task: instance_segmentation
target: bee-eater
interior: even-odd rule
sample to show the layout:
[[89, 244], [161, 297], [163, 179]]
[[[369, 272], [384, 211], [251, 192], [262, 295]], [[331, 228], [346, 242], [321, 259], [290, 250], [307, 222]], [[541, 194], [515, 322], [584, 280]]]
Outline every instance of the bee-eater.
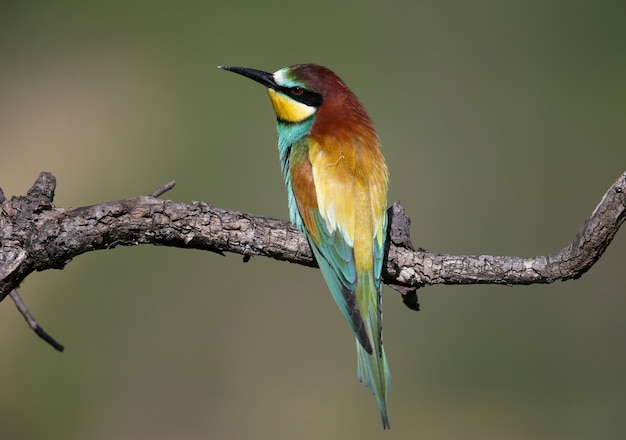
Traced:
[[353, 331], [357, 342], [357, 377], [375, 394], [384, 428], [389, 428], [386, 403], [390, 374], [382, 342], [381, 277], [387, 226], [386, 205], [388, 172], [371, 119], [356, 96], [338, 76], [326, 67], [314, 64], [299, 64], [270, 73], [250, 68], [226, 66], [219, 67], [247, 77], [266, 86], [277, 118], [278, 146], [281, 166], [287, 188], [290, 220], [307, 237], [314, 255], [334, 299]]

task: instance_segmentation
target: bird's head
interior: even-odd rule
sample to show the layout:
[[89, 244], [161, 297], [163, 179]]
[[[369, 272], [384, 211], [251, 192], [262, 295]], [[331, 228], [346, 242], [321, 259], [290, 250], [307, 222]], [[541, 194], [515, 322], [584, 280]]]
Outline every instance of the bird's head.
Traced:
[[247, 77], [267, 87], [269, 92], [273, 107], [279, 121], [289, 124], [295, 124], [306, 121], [315, 116], [319, 127], [325, 121], [334, 124], [340, 121], [345, 123], [371, 126], [371, 121], [357, 98], [340, 78], [328, 68], [315, 64], [298, 64], [270, 73], [250, 68], [227, 66], [218, 66], [222, 69], [234, 72]]

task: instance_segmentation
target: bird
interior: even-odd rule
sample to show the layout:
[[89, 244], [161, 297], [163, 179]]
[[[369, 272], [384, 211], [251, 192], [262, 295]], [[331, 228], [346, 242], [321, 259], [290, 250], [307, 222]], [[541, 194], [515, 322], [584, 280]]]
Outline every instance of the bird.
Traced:
[[306, 237], [332, 296], [355, 336], [357, 351], [357, 377], [375, 395], [384, 430], [390, 428], [387, 410], [387, 397], [391, 376], [383, 345], [382, 326], [381, 276], [386, 239], [387, 221], [386, 202], [388, 186], [388, 170], [372, 120], [355, 94], [332, 70], [317, 64], [297, 64], [272, 73], [245, 67], [217, 66], [258, 82], [266, 87], [277, 119], [278, 147], [281, 168], [287, 189], [290, 220]]

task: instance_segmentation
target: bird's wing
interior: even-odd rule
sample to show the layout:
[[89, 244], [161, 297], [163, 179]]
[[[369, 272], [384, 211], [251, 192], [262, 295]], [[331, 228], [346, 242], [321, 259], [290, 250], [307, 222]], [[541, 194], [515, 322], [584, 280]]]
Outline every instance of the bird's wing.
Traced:
[[[380, 270], [382, 263], [385, 223], [384, 202], [372, 201], [371, 180], [359, 162], [355, 145], [348, 143], [329, 146], [308, 138], [306, 145], [293, 145], [290, 159], [291, 184], [303, 226], [321, 270], [334, 298], [344, 317], [351, 326], [355, 336], [368, 353], [372, 353], [372, 341], [381, 339], [368, 335], [368, 329], [365, 323], [372, 309], [379, 309], [377, 292], [367, 292], [363, 289], [357, 289], [359, 273], [369, 273], [374, 280], [377, 291], [380, 286]], [[386, 174], [384, 174], [384, 188], [379, 192], [386, 193]]]
[[361, 312], [355, 291], [357, 287], [356, 272], [353, 249], [349, 246], [339, 230], [329, 232], [325, 225], [325, 221], [318, 212], [314, 216], [314, 228], [316, 228], [319, 241], [310, 239], [314, 254], [333, 297], [344, 317], [350, 325], [358, 341], [368, 353], [372, 353], [372, 345]]

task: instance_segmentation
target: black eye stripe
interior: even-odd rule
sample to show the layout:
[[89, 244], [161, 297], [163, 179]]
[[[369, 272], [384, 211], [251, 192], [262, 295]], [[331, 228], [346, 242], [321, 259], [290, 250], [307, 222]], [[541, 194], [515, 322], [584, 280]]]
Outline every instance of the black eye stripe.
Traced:
[[297, 101], [309, 106], [318, 107], [323, 103], [323, 97], [319, 94], [315, 92], [305, 89], [301, 87], [279, 87], [277, 90]]

